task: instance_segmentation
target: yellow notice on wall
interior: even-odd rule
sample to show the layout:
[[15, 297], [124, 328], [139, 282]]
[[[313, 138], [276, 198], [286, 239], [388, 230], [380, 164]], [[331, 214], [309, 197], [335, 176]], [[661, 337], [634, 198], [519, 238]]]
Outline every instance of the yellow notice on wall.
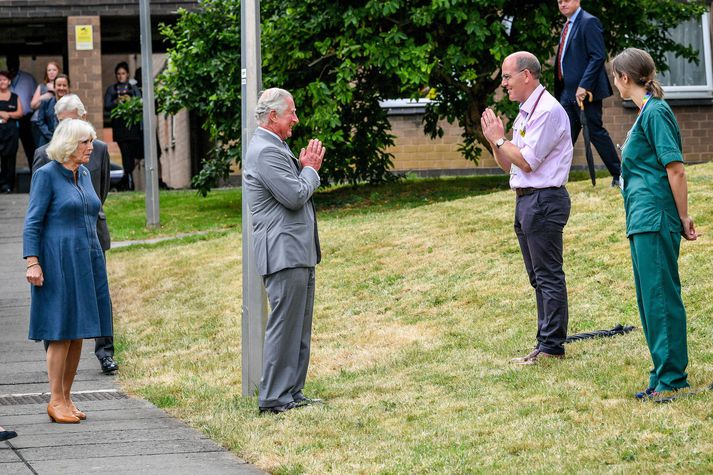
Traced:
[[76, 50], [93, 50], [93, 29], [92, 25], [75, 25]]

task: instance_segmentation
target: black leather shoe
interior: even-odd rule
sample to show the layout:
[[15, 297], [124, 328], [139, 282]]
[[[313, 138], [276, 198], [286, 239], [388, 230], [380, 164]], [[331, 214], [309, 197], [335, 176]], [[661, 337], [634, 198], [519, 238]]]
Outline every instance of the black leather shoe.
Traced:
[[111, 356], [106, 356], [100, 360], [101, 367], [103, 374], [111, 374], [119, 369], [118, 364]]
[[14, 431], [4, 431], [0, 432], [0, 441], [3, 441], [11, 439], [16, 437], [17, 433]]
[[303, 397], [296, 399], [295, 400], [296, 407], [302, 407], [311, 405], [324, 404], [324, 400], [316, 398], [311, 398], [307, 397]]
[[7, 194], [11, 193], [12, 191], [11, 187], [5, 185], [0, 188], [0, 193]]
[[284, 405], [279, 406], [267, 407], [259, 407], [260, 414], [280, 414], [288, 411], [297, 407], [296, 402], [291, 402]]

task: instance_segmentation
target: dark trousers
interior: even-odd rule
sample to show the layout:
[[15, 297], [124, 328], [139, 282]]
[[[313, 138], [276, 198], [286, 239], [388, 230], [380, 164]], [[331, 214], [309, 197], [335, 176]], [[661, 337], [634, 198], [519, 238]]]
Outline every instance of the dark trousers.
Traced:
[[125, 141], [123, 140], [117, 142], [118, 146], [119, 146], [122, 158], [122, 164], [125, 173], [124, 178], [125, 185], [128, 190], [134, 190], [133, 179], [132, 175], [135, 167], [135, 161], [143, 157], [143, 143], [138, 140], [129, 140]]
[[19, 124], [19, 137], [23, 147], [27, 160], [29, 169], [32, 169], [32, 164], [36, 147], [35, 141], [33, 135], [31, 119], [32, 114], [27, 114], [22, 117], [23, 118], [18, 120]]
[[563, 229], [569, 219], [571, 204], [566, 188], [561, 188], [537, 190], [530, 194], [518, 197], [516, 203], [514, 227], [530, 282], [535, 291], [538, 315], [537, 336], [537, 348], [546, 353], [556, 355], [564, 354], [564, 341], [567, 335], [568, 317], [568, 306], [566, 282], [563, 267]]
[[8, 186], [11, 189], [14, 189], [16, 162], [16, 157], [18, 146], [17, 130], [10, 130], [5, 133], [2, 138], [6, 143], [0, 144], [0, 187]]
[[96, 357], [100, 360], [106, 357], [113, 357], [114, 351], [113, 336], [109, 336], [105, 337], [100, 337], [95, 339], [95, 353]]
[[289, 268], [263, 277], [271, 309], [266, 328], [263, 352], [263, 373], [259, 387], [259, 395], [258, 402], [260, 407], [273, 407], [287, 404], [303, 397], [302, 390], [305, 383], [309, 362], [315, 287], [315, 268]]
[[[587, 102], [584, 109], [589, 131], [590, 139], [612, 177], [619, 177], [621, 173], [621, 163], [616, 149], [611, 138], [602, 123], [602, 101]], [[582, 128], [579, 115], [580, 109], [576, 103], [562, 103], [563, 106], [569, 118], [570, 123], [572, 143], [575, 144]]]
[[[112, 336], [107, 336], [99, 337], [95, 338], [95, 355], [99, 361], [106, 357], [112, 357], [112, 359], [114, 355], [113, 332], [113, 306], [111, 306], [112, 320]], [[106, 263], [106, 250], [104, 250], [104, 259]]]

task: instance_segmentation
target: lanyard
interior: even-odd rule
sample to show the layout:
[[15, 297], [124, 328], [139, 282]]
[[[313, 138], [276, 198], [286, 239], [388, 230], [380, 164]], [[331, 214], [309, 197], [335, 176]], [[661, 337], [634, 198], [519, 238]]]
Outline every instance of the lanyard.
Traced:
[[649, 103], [652, 96], [650, 93], [646, 93], [642, 101], [642, 106], [637, 115], [636, 119], [634, 123], [627, 133], [624, 143], [619, 149], [622, 153], [624, 148], [628, 142], [632, 132], [636, 126], [643, 113], [645, 109]]
[[[533, 107], [531, 111], [528, 115], [528, 117], [533, 117], [537, 106], [538, 105], [540, 100], [546, 89], [543, 88], [536, 100]], [[521, 137], [525, 137], [527, 125], [532, 121], [526, 121], [526, 122], [523, 126], [522, 130], [520, 132]], [[519, 115], [523, 113], [520, 111]]]

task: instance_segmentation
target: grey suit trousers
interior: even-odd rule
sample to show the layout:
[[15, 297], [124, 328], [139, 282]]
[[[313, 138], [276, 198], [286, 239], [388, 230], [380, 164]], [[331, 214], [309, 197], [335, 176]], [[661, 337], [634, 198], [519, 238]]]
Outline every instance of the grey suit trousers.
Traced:
[[258, 402], [260, 407], [273, 407], [287, 404], [303, 397], [302, 390], [304, 386], [309, 363], [312, 323], [315, 289], [315, 267], [300, 267], [285, 269], [263, 277], [271, 310], [267, 323], [263, 353], [263, 373], [259, 388], [259, 398]]

